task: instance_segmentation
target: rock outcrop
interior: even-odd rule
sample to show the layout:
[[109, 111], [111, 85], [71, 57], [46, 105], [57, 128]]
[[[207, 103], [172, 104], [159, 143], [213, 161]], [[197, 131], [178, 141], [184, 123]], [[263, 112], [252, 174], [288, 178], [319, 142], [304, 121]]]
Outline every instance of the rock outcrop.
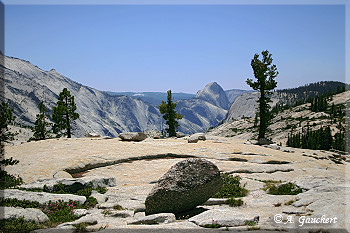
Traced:
[[40, 210], [39, 209], [31, 208], [10, 207], [9, 207], [0, 207], [0, 211], [1, 215], [0, 216], [0, 220], [6, 219], [5, 220], [13, 218], [18, 218], [22, 217], [27, 221], [44, 222], [49, 221], [49, 219], [47, 215]]
[[65, 202], [72, 201], [76, 201], [80, 203], [80, 204], [84, 204], [86, 200], [86, 196], [81, 196], [70, 194], [57, 194], [42, 192], [34, 192], [26, 191], [15, 189], [7, 189], [2, 191], [3, 197], [4, 199], [8, 198], [20, 200], [25, 200], [34, 202], [38, 202], [41, 204], [58, 201], [61, 200]]
[[45, 185], [48, 190], [52, 190], [55, 186], [61, 184], [67, 189], [71, 192], [75, 193], [79, 190], [87, 188], [108, 187], [112, 187], [116, 185], [116, 179], [111, 177], [86, 176], [88, 177], [76, 178], [71, 178], [49, 179], [41, 179], [35, 182], [34, 182], [27, 184], [21, 185], [20, 188], [25, 189], [43, 189]]
[[122, 139], [124, 141], [142, 141], [146, 139], [147, 137], [148, 136], [144, 133], [140, 132], [126, 132], [128, 133], [123, 133], [119, 134], [119, 136], [118, 137]]
[[187, 159], [176, 164], [170, 168], [168, 172], [161, 177], [146, 199], [145, 205], [146, 205], [146, 214], [165, 213], [180, 213], [191, 209], [205, 202], [221, 188], [222, 182], [218, 167], [207, 160], [203, 159], [194, 158], [192, 159]]

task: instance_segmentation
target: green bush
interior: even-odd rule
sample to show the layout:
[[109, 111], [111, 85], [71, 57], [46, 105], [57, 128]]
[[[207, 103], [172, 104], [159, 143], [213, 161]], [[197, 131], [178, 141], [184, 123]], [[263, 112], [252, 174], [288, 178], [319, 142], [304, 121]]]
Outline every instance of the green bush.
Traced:
[[18, 200], [14, 198], [14, 199], [9, 198], [3, 199], [5, 198], [0, 198], [0, 206], [14, 207], [31, 208], [36, 208], [40, 207], [40, 206], [39, 202], [33, 202], [26, 200]]
[[33, 221], [27, 221], [22, 217], [20, 218], [15, 218], [4, 220], [0, 220], [0, 232], [3, 233], [13, 233], [17, 232], [24, 233], [28, 233], [34, 230], [39, 229], [44, 227], [40, 224]]
[[245, 225], [249, 226], [253, 226], [257, 225], [257, 222], [255, 221], [250, 221], [246, 220], [245, 223]]
[[76, 195], [88, 197], [91, 195], [92, 189], [93, 188], [85, 188], [87, 189], [82, 189], [76, 192]]
[[[7, 173], [5, 170], [1, 169], [0, 172], [0, 188], [1, 190], [18, 186], [19, 185], [23, 184], [23, 181], [21, 177], [12, 175]], [[4, 159], [0, 160], [0, 165], [5, 166], [10, 166], [15, 165], [19, 163], [19, 161], [14, 159], [12, 157], [8, 159]], [[3, 153], [3, 148], [0, 148], [1, 152]], [[0, 146], [2, 147], [2, 143]]]
[[241, 198], [237, 199], [231, 197], [231, 198], [226, 201], [225, 203], [232, 207], [235, 206], [233, 207], [242, 206], [244, 204], [243, 200]]
[[89, 196], [88, 198], [87, 196], [86, 202], [84, 204], [84, 208], [91, 208], [95, 207], [98, 203], [97, 199], [93, 197]]
[[221, 176], [223, 180], [223, 185], [219, 192], [214, 195], [213, 197], [218, 198], [232, 198], [243, 197], [247, 195], [249, 190], [245, 189], [245, 184], [242, 186], [240, 183], [241, 177], [237, 175], [233, 177], [230, 174], [222, 173]]
[[296, 195], [302, 192], [302, 189], [298, 187], [295, 183], [288, 182], [288, 183], [281, 184], [276, 186], [277, 185], [273, 185], [268, 189], [268, 193], [274, 195]]
[[108, 189], [105, 187], [98, 187], [95, 189], [93, 189], [102, 194], [106, 193]]

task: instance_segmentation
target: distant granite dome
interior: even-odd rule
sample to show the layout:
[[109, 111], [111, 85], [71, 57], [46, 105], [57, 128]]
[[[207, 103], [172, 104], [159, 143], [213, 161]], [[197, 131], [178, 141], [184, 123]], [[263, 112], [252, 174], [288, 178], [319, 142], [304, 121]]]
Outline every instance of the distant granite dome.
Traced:
[[208, 102], [214, 105], [222, 108], [226, 110], [228, 110], [230, 106], [230, 104], [225, 92], [220, 85], [215, 82], [214, 82], [207, 84], [203, 90], [198, 91], [195, 98], [203, 100]]

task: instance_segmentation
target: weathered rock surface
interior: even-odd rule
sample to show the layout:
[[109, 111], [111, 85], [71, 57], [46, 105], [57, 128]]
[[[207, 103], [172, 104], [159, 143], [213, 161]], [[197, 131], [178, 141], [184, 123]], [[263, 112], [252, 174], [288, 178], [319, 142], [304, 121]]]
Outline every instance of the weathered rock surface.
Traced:
[[154, 214], [139, 218], [139, 219], [129, 221], [127, 224], [130, 225], [149, 224], [149, 225], [153, 224], [168, 223], [175, 222], [176, 220], [176, 218], [174, 214], [172, 213], [161, 213], [157, 214]]
[[140, 132], [130, 132], [126, 133], [122, 133], [117, 136], [122, 139], [124, 141], [142, 141], [146, 139], [147, 137], [148, 136], [144, 133]]
[[218, 167], [208, 160], [195, 158], [193, 159], [189, 159], [179, 162], [169, 169], [169, 171], [161, 177], [156, 185], [146, 199], [145, 205], [146, 205], [146, 214], [163, 213], [180, 213], [191, 209], [205, 202], [222, 187], [222, 182]]
[[[91, 176], [116, 177], [116, 186], [108, 188], [108, 192], [104, 194], [108, 199], [104, 209], [92, 208], [86, 216], [94, 217], [97, 224], [89, 226], [97, 231], [101, 227], [108, 225], [112, 232], [122, 229], [126, 232], [132, 232], [136, 229], [143, 233], [145, 228], [152, 232], [165, 229], [171, 232], [181, 232], [182, 228], [205, 230], [191, 221], [181, 220], [171, 223], [165, 223], [153, 225], [127, 225], [127, 221], [144, 217], [145, 205], [145, 199], [152, 189], [154, 182], [160, 179], [162, 175], [183, 158], [170, 158], [167, 153], [186, 156], [193, 156], [210, 160], [223, 172], [247, 170], [237, 175], [242, 177], [241, 184], [247, 183], [246, 187], [249, 191], [248, 196], [241, 199], [245, 202], [241, 207], [230, 207], [219, 202], [208, 205], [202, 204], [195, 209], [213, 209], [226, 211], [230, 210], [250, 217], [259, 216], [258, 226], [262, 231], [273, 232], [272, 229], [287, 230], [287, 225], [274, 223], [274, 215], [279, 214], [286, 220], [288, 215], [292, 216], [295, 223], [290, 227], [304, 230], [306, 224], [302, 227], [298, 226], [298, 214], [292, 213], [305, 213], [305, 217], [337, 217], [338, 222], [334, 224], [318, 225], [317, 228], [327, 232], [342, 232], [337, 229], [350, 229], [348, 218], [350, 191], [349, 179], [346, 172], [349, 167], [349, 163], [337, 164], [328, 159], [318, 159], [302, 155], [307, 154], [319, 158], [325, 158], [335, 153], [323, 151], [293, 148], [294, 154], [284, 152], [288, 148], [284, 147], [279, 150], [251, 144], [244, 144], [245, 140], [211, 136], [197, 144], [189, 144], [184, 140], [175, 139], [147, 140], [141, 143], [125, 143], [118, 139], [112, 140], [93, 140], [85, 138], [67, 139], [53, 139], [14, 146], [6, 146], [6, 156], [18, 159], [20, 163], [6, 168], [11, 174], [20, 175], [27, 183], [40, 178], [51, 178], [54, 171], [64, 170], [68, 167], [83, 163], [87, 166], [98, 162], [107, 164], [87, 171], [82, 175]], [[294, 182], [305, 191], [297, 195], [271, 195], [262, 190], [267, 180], [272, 180], [286, 182]], [[137, 213], [132, 217], [115, 216], [113, 206], [120, 203], [128, 211]], [[249, 226], [229, 227], [229, 231], [246, 231]], [[264, 164], [272, 161], [286, 161], [290, 164]], [[246, 160], [232, 161], [228, 159], [238, 157]], [[111, 215], [102, 214], [103, 210], [112, 211]], [[307, 224], [311, 230], [315, 230], [315, 225]], [[147, 157], [160, 154], [165, 155], [160, 157]], [[53, 229], [37, 232], [55, 232]], [[71, 225], [71, 231], [66, 228], [68, 232], [73, 232], [75, 228]], [[64, 228], [60, 228], [57, 232], [62, 232]]]
[[177, 138], [182, 138], [186, 136], [185, 134], [181, 132], [177, 132], [176, 135]]
[[45, 185], [49, 190], [53, 189], [55, 185], [62, 184], [72, 192], [75, 192], [79, 190], [91, 187], [91, 188], [104, 187], [111, 187], [116, 185], [116, 178], [112, 177], [86, 176], [88, 177], [76, 178], [70, 178], [48, 179], [39, 179], [38, 181], [27, 184], [21, 185], [20, 188], [27, 189], [38, 189], [36, 188], [43, 189]]
[[24, 217], [25, 220], [28, 221], [42, 222], [49, 221], [49, 219], [47, 215], [40, 210], [39, 209], [31, 208], [10, 207], [9, 207], [0, 207], [0, 220], [5, 219], [17, 218]]
[[188, 143], [197, 143], [199, 141], [198, 138], [192, 137], [190, 137], [187, 139]]
[[53, 176], [53, 178], [57, 179], [64, 178], [73, 178], [72, 175], [65, 171], [60, 171], [56, 172]]
[[84, 209], [73, 209], [73, 214], [79, 217], [84, 216], [88, 214], [88, 210]]
[[2, 195], [5, 199], [8, 198], [22, 200], [35, 201], [40, 203], [41, 204], [48, 203], [49, 201], [54, 202], [61, 200], [67, 202], [70, 200], [76, 201], [80, 203], [80, 204], [84, 204], [86, 200], [86, 196], [81, 196], [70, 194], [57, 194], [42, 192], [34, 192], [24, 191], [16, 189], [6, 189], [2, 191], [1, 191], [3, 195]]
[[217, 224], [221, 226], [242, 226], [246, 225], [246, 221], [253, 222], [257, 222], [259, 221], [259, 217], [258, 215], [241, 213], [233, 208], [234, 209], [214, 209], [206, 211], [189, 219], [189, 221], [193, 222], [200, 226], [210, 225], [213, 224]]
[[198, 138], [196, 139], [201, 140], [205, 141], [206, 139], [206, 137], [204, 133], [196, 133], [190, 136], [193, 138]]
[[269, 145], [274, 143], [270, 140], [265, 138], [259, 138], [258, 141], [258, 145]]
[[87, 134], [87, 137], [92, 138], [98, 138], [102, 136], [99, 134], [90, 132], [90, 133]]

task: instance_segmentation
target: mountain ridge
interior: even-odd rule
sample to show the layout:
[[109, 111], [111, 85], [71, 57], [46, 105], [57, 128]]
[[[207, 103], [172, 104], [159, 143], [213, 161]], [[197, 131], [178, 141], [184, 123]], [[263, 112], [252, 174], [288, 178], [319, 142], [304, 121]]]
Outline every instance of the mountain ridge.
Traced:
[[[135, 131], [146, 131], [153, 130], [160, 131], [166, 128], [165, 122], [156, 107], [139, 99], [128, 96], [114, 96], [107, 93], [84, 85], [74, 81], [52, 69], [49, 71], [45, 71], [29, 62], [22, 59], [4, 56], [4, 66], [0, 67], [3, 71], [5, 75], [5, 97], [14, 109], [14, 114], [17, 118], [18, 123], [25, 125], [32, 126], [39, 111], [37, 106], [42, 99], [49, 110], [56, 104], [58, 95], [63, 88], [67, 88], [75, 98], [75, 100], [80, 117], [73, 126], [73, 134], [79, 138], [90, 132], [98, 133], [103, 136], [109, 136], [116, 137], [120, 132]], [[193, 108], [194, 114], [184, 110], [184, 118], [179, 121], [180, 125], [179, 130], [187, 134], [205, 131], [206, 129], [215, 125], [225, 117], [227, 110], [224, 110], [205, 101], [189, 99], [190, 100], [182, 100], [181, 106], [185, 108]]]

